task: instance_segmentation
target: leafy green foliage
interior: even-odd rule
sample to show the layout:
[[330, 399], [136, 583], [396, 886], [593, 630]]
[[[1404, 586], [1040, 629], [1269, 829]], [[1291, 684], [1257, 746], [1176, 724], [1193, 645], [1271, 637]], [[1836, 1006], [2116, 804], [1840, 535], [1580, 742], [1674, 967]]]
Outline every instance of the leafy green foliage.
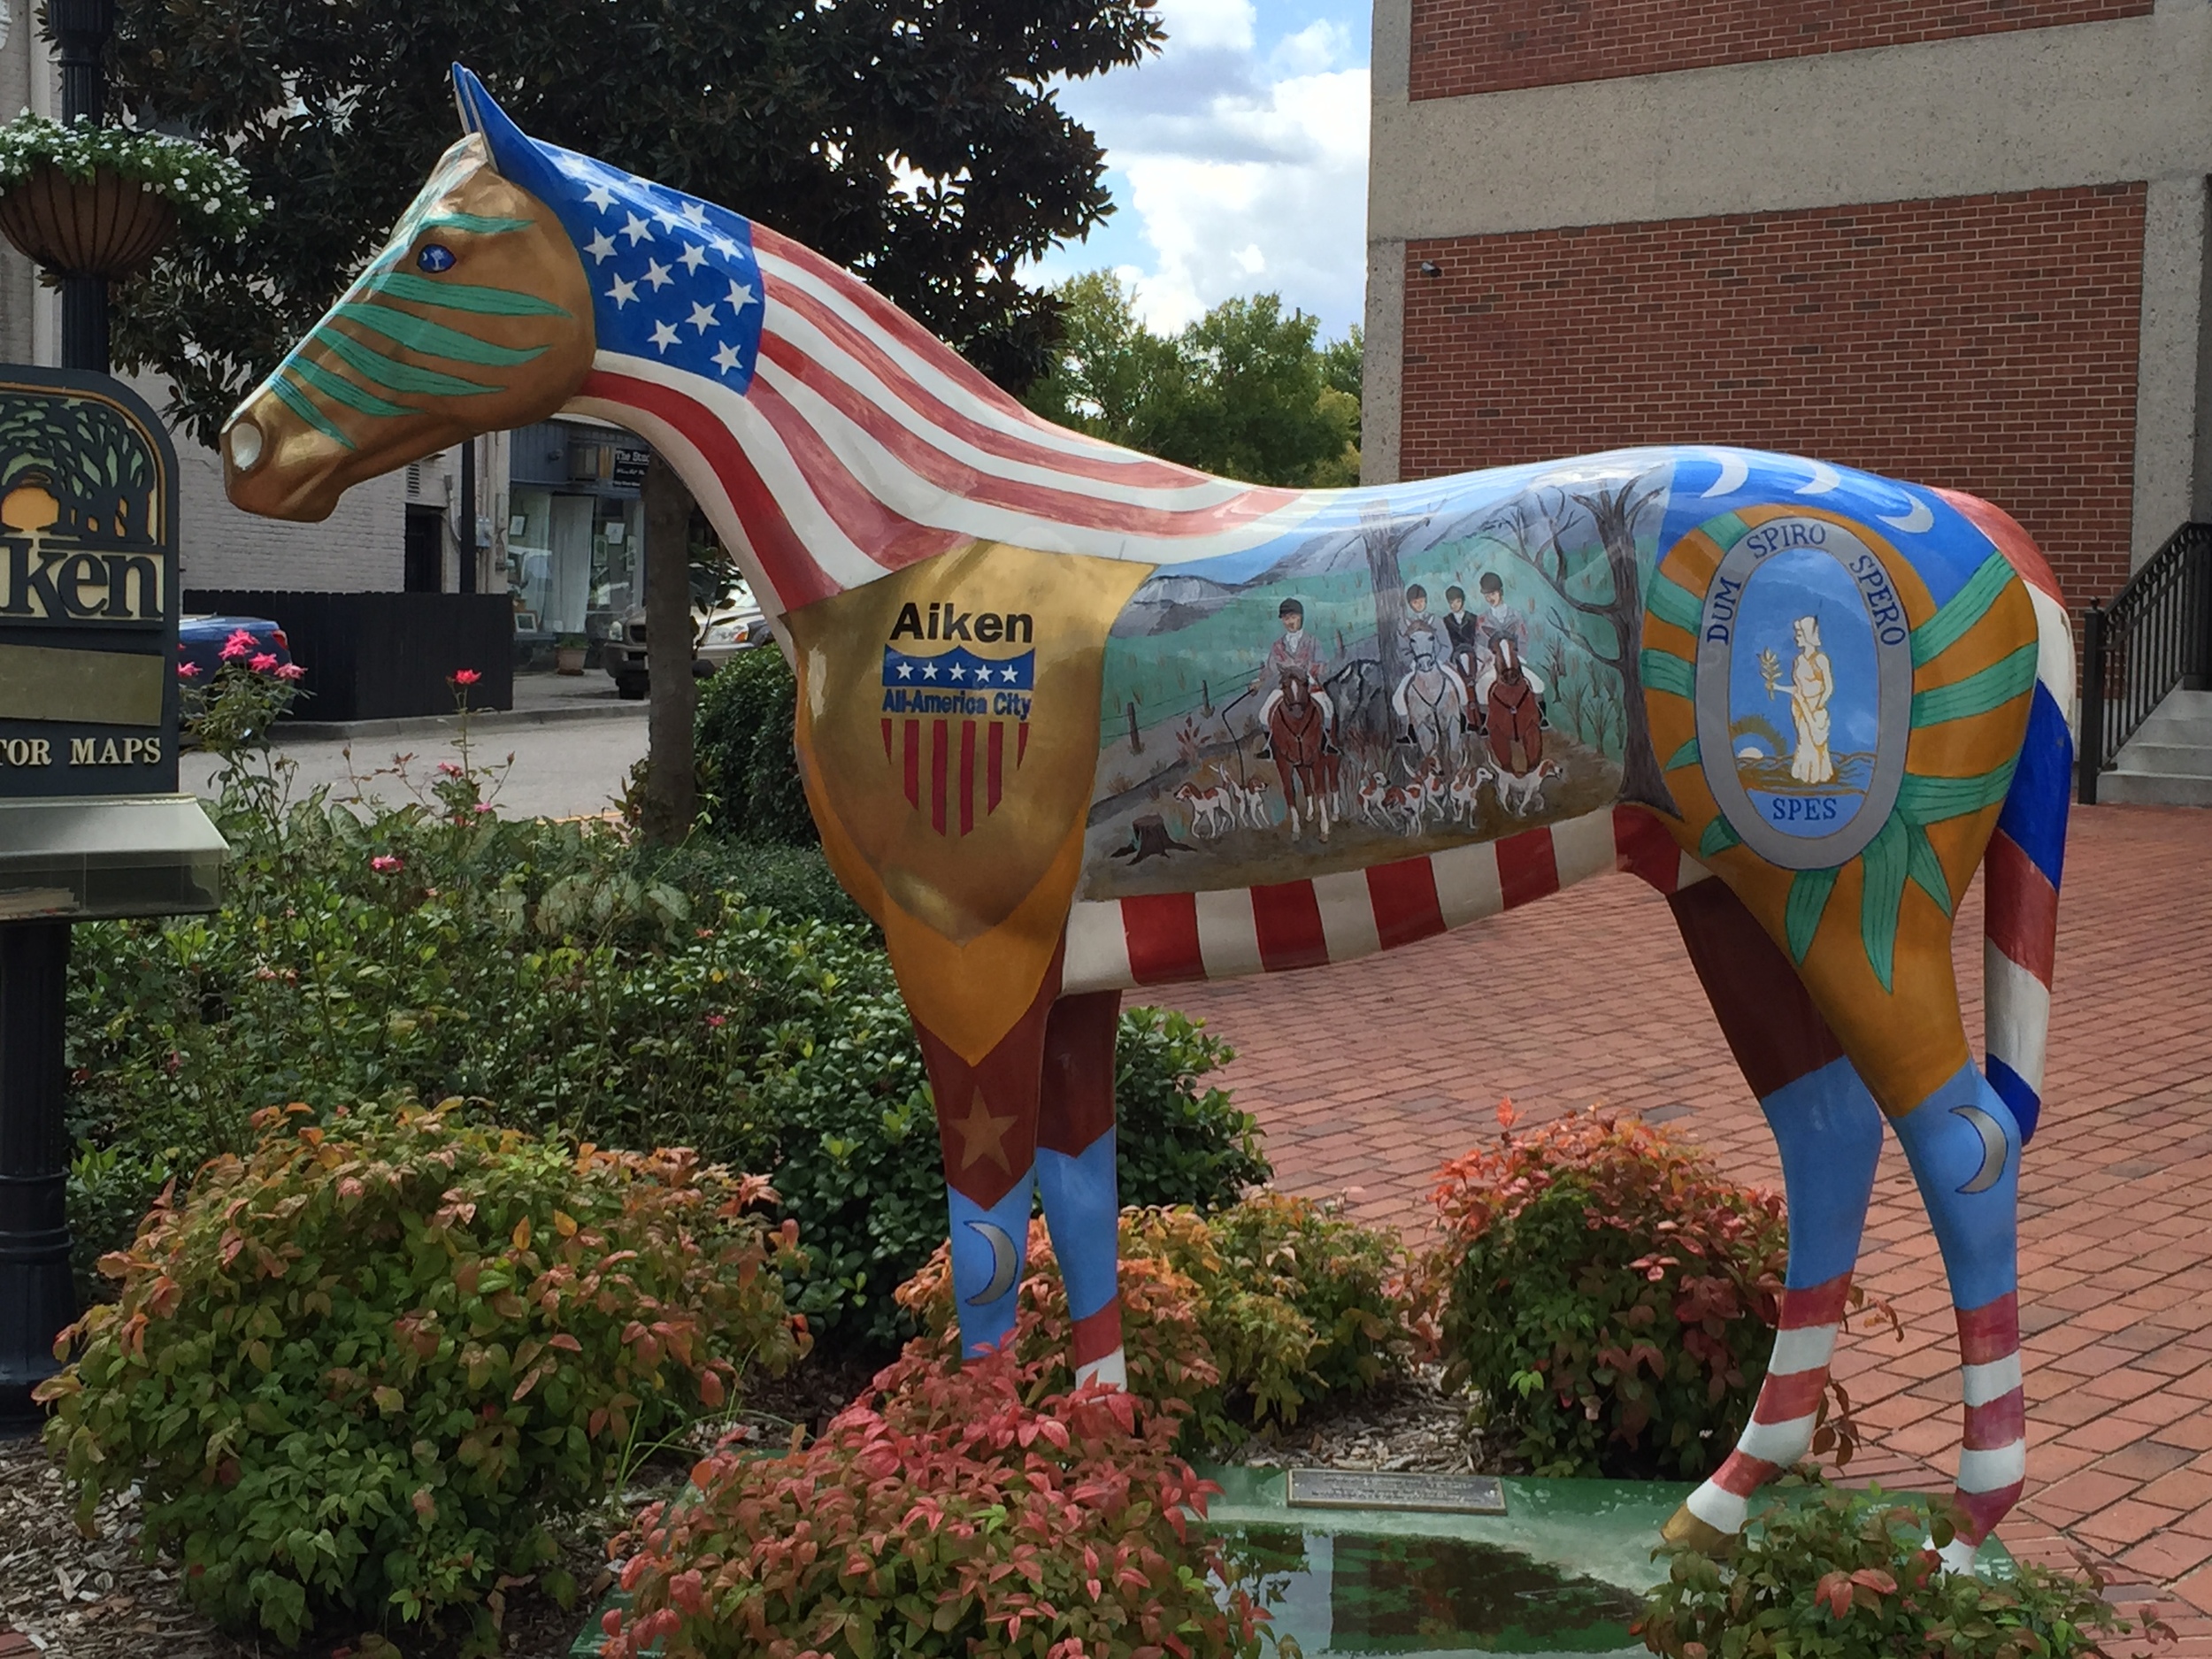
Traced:
[[413, 1624], [457, 1607], [488, 1629], [502, 1582], [538, 1573], [556, 1558], [545, 1512], [603, 1494], [630, 1446], [730, 1401], [749, 1366], [783, 1370], [807, 1340], [784, 1304], [780, 1272], [795, 1255], [795, 1227], [769, 1231], [765, 1182], [699, 1164], [691, 1152], [608, 1153], [468, 1123], [451, 1102], [445, 1108], [332, 1111], [318, 1128], [303, 1105], [257, 1114], [258, 1145], [205, 1169], [186, 1199], [158, 1204], [130, 1248], [102, 1263], [122, 1293], [72, 1327], [75, 1361], [40, 1392], [56, 1409], [45, 1438], [75, 1486], [85, 1522], [102, 1494], [139, 1484], [148, 1544], [180, 1562], [185, 1595], [233, 1628], [260, 1627], [288, 1644], [333, 1616]]
[[232, 159], [194, 141], [127, 127], [62, 122], [26, 112], [0, 127], [0, 192], [13, 187], [42, 166], [50, 166], [73, 180], [88, 183], [97, 173], [108, 172], [170, 202], [178, 210], [179, 224], [189, 233], [221, 241], [238, 236], [259, 221], [264, 211], [250, 191], [246, 173]]
[[[1287, 1425], [1309, 1405], [1352, 1398], [1408, 1370], [1415, 1347], [1402, 1294], [1406, 1264], [1396, 1240], [1351, 1222], [1317, 1201], [1263, 1192], [1205, 1217], [1187, 1208], [1125, 1210], [1119, 1229], [1124, 1350], [1132, 1389], [1152, 1402], [1189, 1399], [1188, 1438], [1194, 1448], [1233, 1444], [1271, 1418]], [[1048, 1234], [1041, 1222], [1031, 1226], [1029, 1271], [1021, 1287], [1010, 1351], [1049, 1390], [1071, 1389], [1072, 1325]], [[955, 1363], [960, 1350], [948, 1249], [941, 1246], [927, 1265], [898, 1291], [898, 1299], [925, 1324], [941, 1363]]]
[[1787, 1256], [1781, 1199], [1727, 1183], [1701, 1154], [1638, 1122], [1578, 1113], [1516, 1135], [1510, 1102], [1500, 1107], [1501, 1139], [1445, 1166], [1435, 1195], [1446, 1239], [1428, 1267], [1443, 1296], [1442, 1341], [1453, 1379], [1469, 1381], [1483, 1394], [1494, 1425], [1519, 1433], [1519, 1450], [1540, 1474], [1699, 1477], [1720, 1462], [1741, 1432], [1763, 1379]]
[[[231, 712], [203, 727], [227, 757], [219, 819], [234, 849], [224, 909], [213, 917], [85, 925], [76, 931], [71, 983], [72, 1221], [88, 1293], [93, 1259], [122, 1241], [162, 1186], [218, 1154], [245, 1152], [256, 1109], [297, 1101], [323, 1112], [363, 1098], [473, 1096], [495, 1102], [505, 1121], [613, 1146], [690, 1145], [711, 1160], [768, 1171], [810, 1242], [810, 1278], [792, 1294], [838, 1340], [889, 1348], [910, 1331], [890, 1294], [945, 1236], [945, 1184], [920, 1054], [884, 952], [810, 849], [701, 840], [667, 853], [639, 849], [606, 826], [505, 820], [473, 810], [490, 785], [464, 761], [434, 774], [424, 804], [361, 816], [319, 799], [288, 804], [242, 701], [269, 694], [266, 678], [226, 668], [211, 703]], [[1181, 1018], [1141, 1011], [1124, 1017], [1119, 1071], [1125, 1193], [1134, 1202], [1217, 1206], [1266, 1174], [1252, 1119], [1202, 1080], [1229, 1052]]]
[[1183, 1405], [1119, 1392], [1045, 1393], [1037, 1371], [1002, 1358], [949, 1367], [926, 1354], [909, 1354], [806, 1451], [771, 1461], [723, 1452], [694, 1469], [697, 1496], [652, 1508], [618, 1548], [629, 1553], [622, 1580], [633, 1605], [605, 1615], [608, 1659], [709, 1659], [766, 1653], [877, 1659], [877, 1655], [1083, 1655], [1097, 1659], [1257, 1658], [1263, 1617], [1240, 1588], [1217, 1600], [1208, 1576], [1224, 1571], [1218, 1546], [1190, 1519], [1212, 1491], [1172, 1451]]
[[168, 375], [194, 429], [204, 438], [318, 318], [384, 235], [457, 133], [447, 65], [466, 62], [526, 132], [760, 219], [856, 271], [995, 378], [1018, 388], [1041, 371], [1055, 333], [1050, 301], [1017, 280], [1018, 266], [1110, 211], [1099, 145], [1056, 104], [1056, 85], [1139, 60], [1162, 36], [1143, 0], [1046, 0], [1019, 7], [794, 6], [773, 0], [678, 0], [665, 6], [611, 8], [563, 0], [532, 8], [525, 28], [511, 12], [465, 0], [373, 0], [332, 13], [122, 0], [111, 65], [113, 104], [180, 121], [232, 155], [272, 207], [257, 229], [233, 246], [179, 250], [121, 294], [118, 359]]
[[820, 843], [800, 778], [794, 739], [796, 680], [780, 650], [764, 647], [741, 653], [718, 670], [702, 689], [695, 715], [695, 741], [700, 803], [716, 833], [733, 840], [813, 847]]
[[1030, 407], [1056, 422], [1215, 474], [1263, 484], [1327, 487], [1357, 482], [1362, 342], [1356, 328], [1348, 338], [1317, 348], [1317, 319], [1295, 310], [1286, 315], [1276, 294], [1227, 300], [1172, 338], [1152, 334], [1134, 316], [1130, 290], [1110, 272], [1073, 277], [1056, 289], [1066, 333], [1050, 371], [1025, 394]]
[[1946, 1571], [1936, 1551], [1955, 1535], [1954, 1523], [1939, 1506], [1930, 1513], [1879, 1492], [1822, 1488], [1809, 1500], [1785, 1483], [1783, 1502], [1757, 1515], [1732, 1557], [1717, 1561], [1684, 1547], [1671, 1548], [1668, 1578], [1655, 1589], [1635, 1630], [1653, 1653], [1680, 1659], [1884, 1659], [1901, 1654], [1943, 1659], [2057, 1659], [2104, 1654], [2098, 1633], [2131, 1631], [2101, 1599], [2102, 1580], [2092, 1571], [2085, 1578], [2030, 1564], [2004, 1579]]

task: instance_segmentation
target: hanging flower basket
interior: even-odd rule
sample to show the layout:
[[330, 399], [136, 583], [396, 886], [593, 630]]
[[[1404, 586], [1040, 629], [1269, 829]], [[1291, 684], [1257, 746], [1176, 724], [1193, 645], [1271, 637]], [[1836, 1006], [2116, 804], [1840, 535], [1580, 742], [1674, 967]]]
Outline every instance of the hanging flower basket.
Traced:
[[51, 273], [123, 280], [144, 267], [182, 224], [199, 234], [233, 239], [260, 218], [261, 210], [248, 196], [245, 174], [236, 163], [199, 144], [158, 134], [26, 115], [0, 127], [0, 234]]
[[141, 185], [104, 170], [85, 182], [72, 179], [55, 167], [41, 167], [0, 196], [0, 234], [28, 257], [55, 273], [101, 277], [119, 282], [143, 268], [175, 232], [179, 218], [173, 204]]

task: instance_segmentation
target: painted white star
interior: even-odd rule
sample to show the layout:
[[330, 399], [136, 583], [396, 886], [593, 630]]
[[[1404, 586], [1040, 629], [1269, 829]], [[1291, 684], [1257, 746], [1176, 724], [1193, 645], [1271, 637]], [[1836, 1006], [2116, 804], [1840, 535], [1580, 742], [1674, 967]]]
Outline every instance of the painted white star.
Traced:
[[618, 277], [615, 279], [613, 285], [607, 292], [607, 296], [614, 301], [618, 310], [636, 297], [634, 282]]
[[672, 280], [667, 267], [654, 260], [649, 260], [647, 270], [641, 280], [652, 285], [657, 290], [669, 285]]
[[964, 680], [966, 677], [966, 671], [962, 665], [956, 662], [949, 671], [949, 677], [956, 681]]
[[668, 348], [678, 343], [678, 334], [674, 326], [664, 321], [656, 325], [650, 341], [664, 355]]
[[926, 663], [923, 669], [923, 675], [926, 680], [935, 680], [937, 672], [934, 663]]
[[741, 363], [741, 354], [733, 345], [726, 342], [715, 352], [713, 359], [718, 367], [726, 373], [734, 372]]
[[706, 207], [703, 203], [691, 199], [684, 204], [681, 210], [683, 216], [695, 226], [703, 226], [706, 219]]
[[599, 211], [609, 211], [614, 206], [615, 198], [611, 189], [603, 181], [593, 185], [584, 195], [584, 200]]
[[902, 662], [897, 666], [897, 672], [901, 679], [910, 679], [912, 672], [912, 667], [910, 664]]
[[1002, 677], [1004, 681], [1010, 684], [1014, 683], [1018, 678], [1017, 671], [1012, 666], [1008, 666], [1002, 672]]
[[703, 304], [695, 303], [692, 307], [688, 321], [701, 335], [716, 325], [715, 307], [710, 303]]
[[633, 249], [643, 241], [652, 240], [652, 234], [646, 221], [634, 213], [626, 213], [626, 224], [619, 234], [628, 235]]
[[688, 272], [695, 274], [700, 265], [705, 262], [706, 250], [701, 244], [687, 242], [679, 262], [684, 265]]
[[726, 302], [732, 308], [734, 314], [741, 315], [746, 307], [755, 303], [755, 296], [749, 285], [733, 281], [730, 286]]
[[723, 257], [733, 259], [738, 257], [740, 250], [739, 245], [728, 236], [718, 232], [710, 240], [710, 243]]
[[583, 250], [594, 258], [595, 263], [603, 263], [604, 259], [614, 255], [617, 251], [614, 242], [603, 232], [595, 233], [592, 241]]
[[665, 229], [672, 231], [681, 227], [683, 221], [680, 216], [664, 204], [654, 211], [654, 219]]
[[580, 180], [594, 176], [595, 169], [592, 163], [588, 158], [578, 155], [571, 154], [561, 158], [557, 164], [558, 170], [567, 176]]

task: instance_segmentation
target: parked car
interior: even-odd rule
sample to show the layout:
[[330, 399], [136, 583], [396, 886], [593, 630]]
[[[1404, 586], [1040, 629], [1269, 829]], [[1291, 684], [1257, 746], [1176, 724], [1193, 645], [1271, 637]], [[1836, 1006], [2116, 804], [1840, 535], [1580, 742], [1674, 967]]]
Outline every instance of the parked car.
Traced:
[[275, 623], [266, 618], [235, 616], [186, 615], [180, 619], [178, 662], [195, 665], [201, 684], [210, 680], [221, 664], [223, 648], [234, 635], [242, 632], [253, 638], [252, 656], [273, 655], [280, 667], [292, 663], [286, 633]]
[[[740, 652], [772, 641], [772, 631], [762, 611], [748, 591], [741, 587], [733, 597], [710, 613], [694, 612], [695, 645], [693, 670], [695, 678], [709, 678], [721, 664]], [[628, 611], [601, 646], [601, 661], [624, 700], [641, 700], [649, 695], [646, 611], [641, 605]]]

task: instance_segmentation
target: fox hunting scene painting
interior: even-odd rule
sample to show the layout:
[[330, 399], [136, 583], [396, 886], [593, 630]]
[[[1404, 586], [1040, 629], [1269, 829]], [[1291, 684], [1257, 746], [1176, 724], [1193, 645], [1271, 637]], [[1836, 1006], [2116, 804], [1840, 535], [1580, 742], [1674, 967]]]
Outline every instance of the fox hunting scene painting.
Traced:
[[[1662, 893], [1694, 970], [1648, 991], [1654, 1010], [1709, 1002], [1779, 1147], [1791, 1225], [1775, 1356], [1743, 1437], [1668, 1525], [1668, 1536], [1718, 1546], [1743, 1528], [1751, 1496], [1810, 1447], [1886, 1133], [1899, 1137], [1939, 1244], [1957, 1316], [1966, 1409], [1952, 1564], [1962, 1565], [2022, 1492], [2026, 1455], [2015, 1238], [2020, 1158], [2039, 1119], [2072, 753], [2073, 648], [2064, 602], [2039, 549], [1999, 505], [1798, 457], [1686, 443], [1350, 490], [1268, 488], [1212, 477], [1049, 424], [1013, 400], [856, 277], [764, 224], [524, 134], [467, 71], [454, 72], [465, 131], [368, 269], [230, 419], [223, 444], [231, 499], [273, 517], [323, 518], [345, 489], [474, 434], [579, 412], [639, 433], [677, 472], [743, 568], [797, 674], [796, 751], [826, 857], [882, 936], [926, 1062], [947, 1180], [951, 1272], [964, 1353], [986, 1353], [1012, 1329], [1033, 1209], [1041, 1205], [1066, 1281], [1078, 1378], [1125, 1384], [1117, 1251], [1115, 1029], [1126, 990], [1324, 966], [1417, 941], [1621, 869]], [[1952, 958], [1954, 915], [1978, 871], [1985, 873], [1986, 1064], [1970, 1047]], [[1579, 987], [1533, 977], [1525, 994], [1578, 1005]]]

